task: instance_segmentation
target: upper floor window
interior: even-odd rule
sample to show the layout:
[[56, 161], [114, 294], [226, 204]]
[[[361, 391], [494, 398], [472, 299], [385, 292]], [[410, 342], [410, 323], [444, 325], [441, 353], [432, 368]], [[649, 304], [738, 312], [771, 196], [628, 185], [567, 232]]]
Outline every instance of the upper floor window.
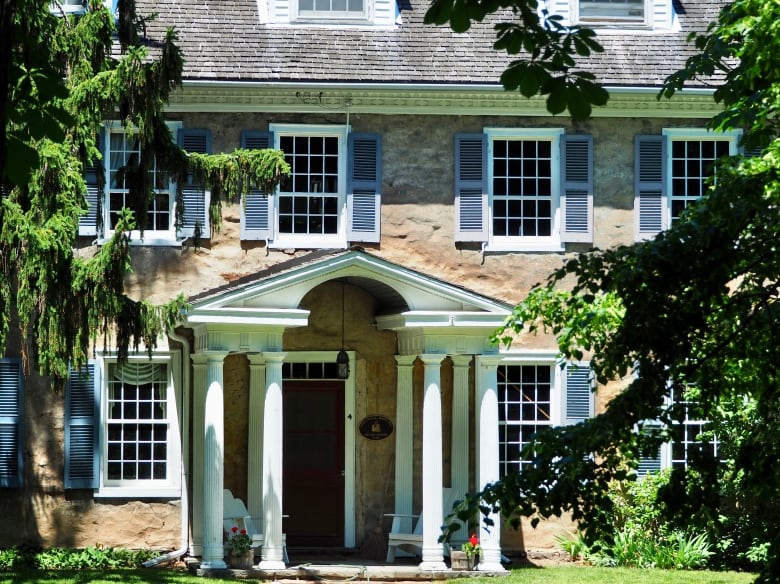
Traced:
[[644, 23], [647, 12], [646, 0], [577, 0], [576, 4], [578, 11], [579, 21], [586, 23]]
[[561, 17], [563, 26], [580, 25], [588, 27], [632, 30], [633, 31], [659, 32], [663, 33], [680, 30], [680, 23], [676, 15], [673, 0], [540, 0], [539, 7], [554, 15]]
[[510, 129], [486, 128], [483, 134], [461, 134], [456, 136], [455, 175], [456, 241], [482, 241], [488, 250], [561, 251], [563, 241], [592, 241], [592, 138], [585, 135], [565, 135], [562, 129]]
[[533, 463], [530, 458], [521, 458], [520, 453], [536, 433], [550, 426], [576, 422], [593, 415], [593, 393], [589, 367], [585, 364], [568, 364], [563, 372], [554, 362], [537, 363], [531, 362], [513, 362], [509, 360], [497, 368], [497, 388], [499, 412], [499, 457], [500, 473], [502, 477], [513, 472], [521, 471], [524, 466]]
[[[109, 122], [99, 137], [98, 143], [103, 156], [103, 174], [105, 181], [102, 192], [98, 192], [98, 175], [96, 166], [88, 166], [85, 171], [89, 212], [80, 219], [78, 235], [87, 236], [97, 235], [99, 239], [109, 238], [115, 231], [121, 211], [126, 208], [138, 213], [140, 205], [131, 192], [130, 187], [142, 153], [138, 134], [127, 130], [120, 122]], [[154, 160], [149, 171], [154, 196], [146, 204], [145, 230], [135, 230], [130, 234], [132, 243], [152, 245], [168, 245], [179, 244], [184, 238], [196, 235], [207, 238], [210, 234], [208, 216], [209, 193], [201, 186], [188, 183], [180, 186], [182, 196], [177, 196], [177, 184], [165, 173], [161, 171]], [[210, 149], [210, 135], [206, 130], [183, 129], [180, 122], [168, 122], [169, 128], [177, 134], [179, 145], [189, 152], [209, 153]]]
[[298, 16], [302, 18], [326, 19], [337, 18], [359, 18], [364, 19], [366, 15], [365, 5], [368, 0], [298, 0]]
[[708, 179], [715, 173], [716, 162], [721, 158], [737, 154], [739, 132], [714, 133], [701, 129], [665, 129], [661, 135], [637, 136], [635, 142], [635, 230], [637, 240], [651, 237], [670, 226], [679, 219], [686, 208], [706, 193]]
[[265, 194], [258, 192], [249, 193], [242, 208], [242, 239], [266, 239], [271, 247], [318, 248], [346, 248], [349, 241], [379, 241], [381, 166], [381, 137], [374, 134], [353, 134], [344, 126], [272, 125], [271, 132], [244, 132], [242, 136], [242, 148], [261, 148], [274, 147], [282, 150], [291, 168], [291, 175], [282, 180], [275, 193]]

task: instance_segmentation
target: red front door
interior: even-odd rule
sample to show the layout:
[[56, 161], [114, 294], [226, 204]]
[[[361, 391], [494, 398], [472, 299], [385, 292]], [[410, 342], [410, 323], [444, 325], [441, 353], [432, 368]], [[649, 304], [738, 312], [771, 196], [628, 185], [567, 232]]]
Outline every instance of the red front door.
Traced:
[[325, 381], [307, 381], [285, 380], [283, 386], [284, 427], [283, 448], [283, 498], [284, 530], [289, 546], [330, 546], [339, 547], [344, 545], [344, 382], [335, 380]]

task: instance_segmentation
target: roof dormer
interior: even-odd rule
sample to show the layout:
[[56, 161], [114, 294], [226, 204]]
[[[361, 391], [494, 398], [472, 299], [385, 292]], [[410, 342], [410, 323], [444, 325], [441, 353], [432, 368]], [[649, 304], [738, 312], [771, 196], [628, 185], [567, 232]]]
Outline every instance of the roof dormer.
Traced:
[[564, 25], [579, 25], [594, 28], [633, 29], [642, 29], [654, 31], [665, 31], [674, 30], [676, 23], [676, 17], [673, 5], [673, 0], [546, 0], [546, 8], [552, 14], [561, 15]]
[[393, 26], [396, 22], [398, 14], [395, 0], [258, 0], [258, 4], [263, 5], [260, 10], [261, 20], [268, 24], [288, 25], [310, 25], [339, 27], [356, 25], [374, 27], [382, 27]]

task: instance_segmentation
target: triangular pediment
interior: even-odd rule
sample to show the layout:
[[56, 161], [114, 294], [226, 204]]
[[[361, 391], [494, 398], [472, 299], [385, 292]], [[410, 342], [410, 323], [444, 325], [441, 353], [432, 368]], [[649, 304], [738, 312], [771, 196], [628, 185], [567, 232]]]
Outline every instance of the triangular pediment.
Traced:
[[415, 326], [431, 326], [452, 325], [489, 327], [500, 325], [511, 310], [511, 305], [383, 259], [361, 250], [353, 250], [338, 252], [319, 252], [285, 263], [191, 298], [187, 319], [189, 323], [209, 322], [303, 326], [308, 315], [307, 311], [299, 307], [304, 296], [317, 286], [332, 280], [338, 280], [361, 288], [375, 297], [379, 308], [377, 314], [388, 328]]

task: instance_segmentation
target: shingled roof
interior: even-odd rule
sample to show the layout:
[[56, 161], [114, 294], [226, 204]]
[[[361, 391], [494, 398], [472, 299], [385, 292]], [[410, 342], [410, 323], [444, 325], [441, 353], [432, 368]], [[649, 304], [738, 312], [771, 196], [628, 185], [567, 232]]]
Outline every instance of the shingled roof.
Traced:
[[[511, 59], [491, 47], [495, 39], [491, 22], [478, 24], [465, 34], [455, 34], [448, 27], [424, 25], [423, 18], [429, 4], [427, 0], [399, 0], [400, 22], [395, 28], [288, 26], [260, 24], [257, 0], [138, 0], [138, 14], [157, 12], [158, 18], [147, 27], [149, 39], [160, 39], [166, 26], [175, 26], [186, 60], [184, 80], [257, 82], [262, 83], [287, 82], [476, 85], [494, 85], [499, 83], [499, 76]], [[704, 31], [725, 2], [716, 0], [684, 0], [674, 3], [682, 30], [662, 33], [603, 30], [598, 35], [606, 53], [582, 60], [582, 68], [594, 72], [602, 83], [611, 86], [642, 87], [658, 86], [666, 76], [682, 67], [695, 48], [685, 41], [690, 31]]]

